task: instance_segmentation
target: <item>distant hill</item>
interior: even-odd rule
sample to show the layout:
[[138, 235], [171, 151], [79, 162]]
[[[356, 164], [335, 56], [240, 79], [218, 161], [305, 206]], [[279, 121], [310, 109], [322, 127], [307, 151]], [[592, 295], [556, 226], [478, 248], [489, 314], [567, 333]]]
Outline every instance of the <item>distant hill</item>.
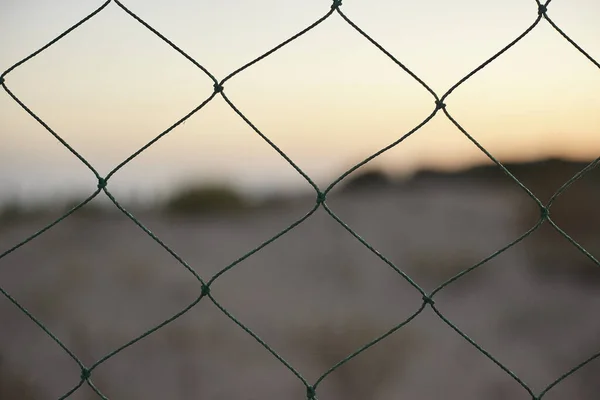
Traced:
[[[544, 197], [550, 195], [563, 184], [582, 170], [591, 162], [572, 161], [554, 158], [524, 162], [507, 162], [502, 165], [527, 187], [538, 192]], [[459, 171], [443, 171], [423, 170], [417, 173], [410, 179], [409, 183], [429, 182], [490, 184], [495, 185], [515, 185], [514, 181], [498, 166], [494, 164], [476, 166]], [[582, 181], [600, 185], [600, 168], [597, 166], [586, 174]]]
[[[426, 183], [455, 184], [500, 185], [514, 186], [515, 182], [498, 166], [494, 164], [485, 164], [471, 167], [457, 171], [429, 170], [421, 170], [407, 180], [394, 179], [382, 171], [371, 169], [364, 171], [357, 171], [347, 178], [342, 185], [343, 191], [352, 191], [385, 187], [405, 184], [409, 185]], [[503, 163], [507, 170], [526, 186], [539, 193], [543, 196], [549, 196], [564, 183], [586, 167], [591, 162], [573, 161], [555, 158], [523, 162], [509, 162]], [[589, 183], [596, 182], [600, 187], [600, 166], [587, 173], [582, 181]]]

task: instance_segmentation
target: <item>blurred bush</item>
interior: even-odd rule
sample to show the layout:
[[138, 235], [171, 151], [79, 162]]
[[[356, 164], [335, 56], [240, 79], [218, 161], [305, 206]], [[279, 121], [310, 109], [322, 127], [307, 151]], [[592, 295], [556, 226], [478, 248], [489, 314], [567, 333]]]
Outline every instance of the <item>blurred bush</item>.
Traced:
[[[18, 201], [11, 201], [0, 206], [0, 224], [6, 225], [22, 223], [40, 218], [44, 218], [48, 217], [55, 218], [68, 212], [73, 208], [80, 204], [85, 198], [74, 198], [62, 201], [53, 201], [49, 199], [43, 199], [33, 204], [26, 205]], [[102, 205], [95, 199], [71, 214], [76, 217], [97, 217], [104, 216], [112, 210]]]
[[393, 182], [392, 178], [380, 169], [368, 169], [360, 168], [345, 178], [340, 184], [342, 193], [344, 192], [368, 190], [390, 186]]
[[194, 214], [199, 215], [204, 215], [218, 213], [246, 211], [250, 206], [246, 199], [233, 189], [223, 185], [216, 185], [210, 185], [187, 187], [174, 194], [165, 204], [164, 210], [167, 214], [184, 215]]
[[17, 201], [12, 201], [0, 206], [0, 228], [3, 226], [9, 226], [11, 225], [29, 221], [44, 215], [48, 211], [41, 207], [27, 207]]
[[4, 205], [0, 210], [0, 223], [7, 223], [5, 224], [12, 223], [18, 221], [22, 219], [26, 216], [27, 212], [19, 203], [15, 202], [11, 202]]

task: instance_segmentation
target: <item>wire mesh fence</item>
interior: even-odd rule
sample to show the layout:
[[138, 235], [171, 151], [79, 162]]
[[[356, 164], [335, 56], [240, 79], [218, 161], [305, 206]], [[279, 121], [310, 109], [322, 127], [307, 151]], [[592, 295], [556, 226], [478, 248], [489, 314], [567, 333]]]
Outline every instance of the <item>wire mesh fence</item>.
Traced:
[[[552, 21], [548, 14], [549, 0], [544, 3], [537, 0], [537, 15], [532, 16], [533, 22], [525, 31], [490, 58], [465, 76], [440, 96], [413, 72], [352, 21], [342, 10], [342, 0], [334, 0], [325, 14], [309, 26], [273, 48], [219, 80], [197, 61], [117, 0], [108, 0], [87, 16], [41, 48], [17, 63], [0, 75], [0, 83], [9, 96], [63, 145], [91, 171], [97, 180], [97, 189], [85, 200], [51, 223], [0, 255], [0, 259], [24, 246], [74, 213], [102, 193], [127, 217], [178, 261], [198, 282], [198, 290], [196, 299], [174, 315], [135, 338], [115, 349], [88, 366], [35, 316], [31, 313], [14, 297], [0, 286], [0, 292], [41, 329], [76, 362], [81, 371], [79, 382], [59, 398], [66, 399], [84, 385], [89, 385], [101, 399], [107, 398], [93, 382], [94, 370], [117, 354], [176, 320], [202, 301], [211, 302], [235, 324], [253, 338], [304, 384], [307, 399], [317, 399], [320, 384], [334, 371], [411, 322], [415, 317], [429, 308], [459, 335], [477, 349], [519, 384], [534, 399], [540, 399], [563, 380], [600, 356], [600, 352], [591, 355], [551, 382], [540, 393], [535, 393], [529, 385], [471, 338], [438, 310], [435, 300], [436, 294], [452, 283], [496, 257], [529, 236], [543, 224], [549, 224], [569, 242], [600, 268], [600, 262], [556, 224], [551, 217], [551, 208], [556, 199], [574, 183], [600, 164], [599, 157], [561, 186], [547, 203], [542, 202], [499, 161], [470, 135], [446, 109], [446, 102], [454, 90], [503, 54], [526, 36], [541, 23], [548, 23], [566, 40], [599, 69], [600, 65]], [[536, 224], [525, 233], [487, 257], [444, 282], [431, 292], [427, 292], [406, 273], [366, 241], [343, 221], [327, 204], [327, 196], [344, 178], [383, 153], [399, 145], [435, 117], [438, 113], [442, 114], [518, 186], [522, 189], [539, 208], [539, 218]], [[314, 205], [305, 215], [271, 238], [225, 267], [213, 276], [204, 279], [181, 257], [119, 203], [110, 191], [108, 185], [111, 178], [131, 161], [151, 146], [158, 145], [158, 141], [203, 108], [218, 97], [226, 102], [233, 111], [282, 157], [313, 187], [316, 198]], [[433, 98], [433, 109], [427, 118], [397, 140], [368, 157], [345, 172], [324, 189], [320, 188], [297, 164], [244, 115], [226, 95], [225, 84], [233, 77], [277, 51], [331, 18], [341, 18], [398, 66], [398, 73], [408, 74], [422, 86]], [[358, 243], [367, 248], [410, 284], [423, 302], [409, 317], [382, 335], [373, 339], [332, 366], [315, 381], [310, 382], [295, 368], [254, 332], [234, 316], [211, 293], [211, 285], [225, 273], [235, 273], [236, 266], [310, 218], [319, 208], [323, 208], [333, 219], [353, 236]], [[212, 80], [214, 89], [212, 93], [191, 111], [119, 164], [105, 176], [101, 176], [94, 167], [8, 88], [6, 78], [8, 74], [50, 47], [104, 10], [112, 3], [165, 42]]]

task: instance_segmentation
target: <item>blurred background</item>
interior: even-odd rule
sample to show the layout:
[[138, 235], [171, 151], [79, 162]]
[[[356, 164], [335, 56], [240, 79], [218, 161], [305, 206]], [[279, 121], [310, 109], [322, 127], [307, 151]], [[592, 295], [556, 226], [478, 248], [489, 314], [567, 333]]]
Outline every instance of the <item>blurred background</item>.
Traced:
[[[441, 112], [411, 136], [346, 177], [328, 194], [327, 205], [358, 237], [354, 236], [321, 207], [296, 227], [248, 258], [240, 259], [313, 210], [316, 195], [309, 182], [218, 96], [111, 176], [107, 188], [118, 201], [206, 281], [233, 263], [210, 287], [215, 300], [274, 349], [311, 384], [348, 354], [408, 319], [423, 303], [415, 284], [428, 293], [523, 236], [540, 222], [540, 210], [531, 193], [545, 204], [571, 178], [600, 156], [600, 70], [543, 19], [524, 39], [454, 90], [445, 101], [448, 113], [532, 192], [528, 193], [500, 169]], [[0, 99], [0, 287], [36, 316], [87, 366], [190, 305], [200, 294], [200, 283], [190, 271], [101, 194], [58, 225], [15, 251], [5, 253], [94, 193], [98, 182], [93, 173], [3, 90]], [[582, 248], [578, 248], [546, 222], [517, 244], [441, 289], [434, 297], [439, 311], [538, 393], [570, 369], [600, 351], [600, 264], [600, 169], [593, 168], [552, 202], [550, 218]], [[233, 104], [323, 190], [355, 164], [394, 142], [423, 122], [435, 110], [434, 96], [335, 13], [311, 31], [225, 82], [223, 91]], [[213, 92], [213, 80], [117, 6], [112, 4], [56, 44], [4, 76], [6, 87], [104, 176], [208, 98]], [[301, 380], [206, 298], [182, 317], [97, 366], [90, 379], [110, 399], [160, 399], [307, 398]], [[433, 399], [530, 399], [530, 393], [427, 308], [404, 327], [327, 376], [316, 388], [319, 399]], [[536, 1], [511, 0], [496, 4], [465, 0], [419, 3], [345, 0], [340, 10], [440, 95], [526, 30], [537, 18]], [[176, 44], [220, 80], [317, 20], [331, 9], [328, 1], [147, 2], [130, 0], [124, 5]], [[76, 362], [4, 296], [0, 302], [0, 399], [58, 399], [80, 381]], [[7, 1], [2, 2], [0, 71], [6, 70], [103, 4], [96, 1]], [[550, 19], [596, 60], [600, 59], [600, 4], [591, 0], [553, 1], [548, 8]], [[598, 399], [600, 362], [594, 360], [548, 392], [543, 398]], [[86, 385], [69, 398], [99, 398]], [[367, 241], [383, 259], [359, 242]]]

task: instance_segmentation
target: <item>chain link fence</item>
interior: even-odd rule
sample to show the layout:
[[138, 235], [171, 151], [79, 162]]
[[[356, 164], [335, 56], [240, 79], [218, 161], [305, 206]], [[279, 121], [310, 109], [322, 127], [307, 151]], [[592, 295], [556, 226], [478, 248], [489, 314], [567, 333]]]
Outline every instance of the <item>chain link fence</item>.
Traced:
[[[441, 96], [434, 92], [425, 82], [354, 23], [342, 10], [342, 0], [334, 0], [326, 14], [304, 29], [275, 47], [219, 80], [197, 61], [117, 0], [109, 0], [44, 46], [8, 69], [0, 75], [0, 83], [9, 96], [61, 143], [93, 173], [97, 180], [97, 190], [85, 200], [51, 223], [0, 255], [0, 260], [46, 232], [102, 193], [125, 215], [176, 259], [198, 282], [198, 295], [192, 303], [163, 322], [107, 354], [91, 365], [86, 365], [55, 335], [37, 318], [25, 308], [9, 293], [0, 286], [0, 292], [49, 336], [77, 363], [81, 371], [79, 382], [59, 398], [66, 399], [84, 385], [89, 385], [101, 399], [108, 399], [92, 381], [94, 370], [117, 354], [182, 316], [203, 300], [211, 302], [234, 323], [250, 335], [297, 377], [306, 388], [306, 397], [311, 400], [317, 399], [319, 385], [336, 369], [400, 329], [428, 308], [436, 314], [459, 335], [476, 348], [523, 387], [533, 400], [540, 399], [563, 380], [596, 358], [600, 357], [600, 350], [552, 381], [540, 393], [534, 393], [529, 385], [463, 332], [436, 308], [435, 295], [448, 285], [504, 252], [534, 232], [543, 224], [549, 224], [582, 253], [600, 268], [600, 262], [557, 225], [551, 218], [552, 203], [575, 182], [600, 163], [599, 157], [562, 185], [545, 204], [541, 201], [460, 125], [446, 109], [446, 102], [453, 91], [520, 41], [541, 23], [548, 23], [566, 40], [599, 69], [600, 65], [552, 21], [548, 14], [549, 0], [544, 3], [537, 0], [537, 15], [533, 16], [534, 21], [525, 31], [490, 58], [460, 80]], [[327, 204], [327, 194], [348, 175], [380, 155], [398, 145], [434, 118], [438, 113], [442, 114], [520, 187], [540, 209], [539, 221], [524, 234], [471, 267], [464, 270], [428, 293], [411, 278], [348, 226]], [[202, 279], [191, 266], [133, 215], [121, 205], [108, 189], [110, 179], [129, 162], [200, 110], [220, 96], [243, 120], [302, 176], [314, 189], [316, 197], [314, 206], [301, 218], [276, 235], [222, 269], [212, 277]], [[399, 72], [408, 74], [433, 96], [433, 110], [427, 118], [399, 139], [355, 165], [340, 176], [324, 190], [318, 187], [308, 175], [240, 111], [226, 95], [225, 85], [228, 80], [297, 39], [328, 19], [340, 17], [394, 62], [399, 67]], [[307, 381], [297, 369], [289, 363], [255, 333], [230, 313], [211, 293], [211, 286], [219, 277], [233, 269], [240, 263], [304, 222], [321, 207], [359, 242], [405, 279], [422, 299], [421, 305], [411, 316], [380, 336], [367, 343], [332, 366], [314, 382]], [[96, 169], [13, 93], [7, 85], [6, 76], [11, 72], [53, 45], [108, 7], [112, 3], [118, 7], [161, 39], [213, 81], [214, 91], [195, 108], [118, 165], [105, 176], [101, 176]]]

